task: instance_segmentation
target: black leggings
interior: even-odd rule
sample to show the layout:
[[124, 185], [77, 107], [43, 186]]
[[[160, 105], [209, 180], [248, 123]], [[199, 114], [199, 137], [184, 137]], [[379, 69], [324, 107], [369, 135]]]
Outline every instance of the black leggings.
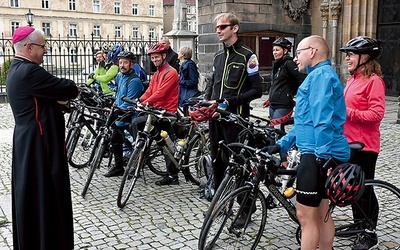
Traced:
[[[373, 190], [372, 186], [366, 186], [363, 194], [360, 198], [356, 203], [360, 206], [363, 212], [371, 219], [374, 224], [373, 226], [369, 225], [364, 225], [364, 227], [370, 230], [374, 230], [376, 227], [379, 210], [379, 207], [376, 196]], [[369, 151], [362, 151], [358, 152], [354, 152], [351, 157], [350, 162], [359, 165], [365, 173], [365, 179], [374, 179], [376, 164], [378, 156], [378, 153]], [[358, 219], [363, 219], [361, 212], [354, 208], [358, 205], [352, 205], [355, 222]]]

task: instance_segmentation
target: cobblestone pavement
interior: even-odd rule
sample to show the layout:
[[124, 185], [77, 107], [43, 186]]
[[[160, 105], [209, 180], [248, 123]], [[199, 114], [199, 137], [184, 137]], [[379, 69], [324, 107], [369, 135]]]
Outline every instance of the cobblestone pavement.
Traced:
[[[124, 209], [118, 209], [116, 199], [120, 181], [120, 177], [108, 178], [102, 177], [106, 170], [105, 166], [95, 173], [86, 198], [82, 198], [80, 194], [86, 171], [70, 168], [74, 217], [75, 241], [75, 249], [197, 249], [197, 243], [204, 211], [209, 203], [199, 197], [199, 188], [185, 182], [183, 176], [180, 176], [180, 186], [158, 187], [153, 183], [158, 177], [150, 172], [145, 173], [147, 184], [140, 179], [130, 199]], [[12, 249], [11, 214], [11, 159], [13, 124], [13, 120], [9, 104], [0, 104], [0, 216], [0, 249]], [[378, 160], [377, 179], [387, 180], [400, 187], [399, 167], [400, 163], [398, 151], [400, 144], [400, 125], [395, 124], [397, 117], [397, 101], [393, 98], [389, 98], [385, 117], [382, 126], [382, 151]], [[259, 246], [260, 249], [298, 249], [295, 234], [297, 226], [288, 217], [284, 210], [277, 208], [268, 213], [268, 222], [264, 235]], [[261, 103], [268, 97], [264, 96], [251, 104], [256, 108], [252, 112], [257, 115], [264, 116], [267, 111], [261, 108]], [[335, 249], [349, 249], [343, 242], [335, 241]]]

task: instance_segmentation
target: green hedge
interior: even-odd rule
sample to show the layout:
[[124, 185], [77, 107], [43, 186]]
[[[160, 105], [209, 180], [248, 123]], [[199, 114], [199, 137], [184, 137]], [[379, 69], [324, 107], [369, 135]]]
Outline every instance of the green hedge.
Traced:
[[4, 64], [2, 65], [1, 72], [1, 85], [5, 85], [6, 83], [6, 79], [10, 65], [13, 59], [12, 57], [11, 59], [9, 59], [5, 60]]

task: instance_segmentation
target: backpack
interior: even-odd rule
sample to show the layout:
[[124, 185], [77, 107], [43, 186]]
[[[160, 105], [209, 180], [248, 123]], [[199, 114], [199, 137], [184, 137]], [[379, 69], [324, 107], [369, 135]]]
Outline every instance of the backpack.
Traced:
[[143, 67], [140, 64], [136, 63], [132, 66], [133, 69], [142, 82], [144, 89], [143, 94], [146, 91], [149, 85], [148, 76], [147, 78], [147, 73]]
[[[139, 78], [140, 80], [140, 77], [135, 73], [131, 75], [128, 79], [126, 83], [126, 87], [128, 90], [128, 86], [133, 79], [135, 78]], [[143, 90], [142, 94], [147, 90], [149, 83], [148, 81], [145, 82], [141, 81], [144, 89]]]
[[215, 193], [215, 183], [213, 171], [212, 166], [212, 160], [210, 155], [206, 155], [203, 159], [202, 166], [204, 170], [205, 174], [207, 178], [207, 181], [201, 189], [200, 194], [201, 192], [201, 198], [204, 198], [208, 200], [209, 201], [211, 201]]

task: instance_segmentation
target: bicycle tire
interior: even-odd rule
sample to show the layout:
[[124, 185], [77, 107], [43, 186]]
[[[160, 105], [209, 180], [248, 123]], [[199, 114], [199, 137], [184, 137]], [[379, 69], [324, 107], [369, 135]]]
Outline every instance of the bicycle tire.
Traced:
[[195, 134], [190, 140], [186, 149], [185, 152], [183, 164], [182, 171], [186, 179], [196, 185], [200, 185], [201, 182], [205, 183], [208, 177], [207, 177], [205, 169], [203, 165], [203, 159], [206, 155], [210, 153], [209, 145], [207, 139], [205, 142], [199, 134]]
[[[371, 185], [377, 198], [379, 209], [376, 213], [378, 216], [378, 220], [376, 228], [376, 232], [378, 239], [379, 249], [400, 249], [400, 237], [399, 214], [395, 211], [398, 211], [400, 207], [400, 189], [393, 185], [385, 181], [377, 180], [366, 180], [365, 184], [366, 188]], [[335, 243], [339, 244], [342, 246], [351, 246], [355, 238], [349, 230], [350, 229], [357, 225], [353, 222], [352, 206], [347, 206], [345, 207], [339, 207], [335, 208], [332, 215], [335, 222], [336, 230], [336, 239]], [[354, 236], [360, 231], [358, 230], [353, 230]], [[365, 218], [363, 223], [369, 223], [367, 221]], [[347, 236], [346, 238], [342, 238], [339, 236]]]
[[[71, 166], [78, 169], [83, 168], [87, 166], [91, 160], [91, 149], [94, 143], [95, 139], [94, 135], [89, 130], [86, 125], [81, 125], [71, 129], [71, 131], [76, 131], [72, 137], [72, 135], [68, 136], [67, 143], [67, 151], [68, 161]], [[68, 143], [72, 140], [75, 140], [70, 143]]]
[[143, 167], [146, 156], [145, 153], [146, 148], [145, 147], [145, 143], [141, 143], [139, 141], [135, 148], [134, 152], [132, 153], [125, 170], [121, 182], [118, 194], [117, 201], [117, 206], [122, 209], [126, 204], [134, 188], [136, 182], [140, 175], [140, 171]]
[[91, 162], [90, 163], [88, 173], [87, 173], [83, 189], [81, 193], [82, 198], [83, 196], [84, 198], [86, 194], [94, 174], [95, 170], [100, 167], [101, 162], [103, 158], [106, 147], [107, 146], [105, 140], [107, 139], [103, 136], [101, 136], [96, 138], [95, 145], [94, 145], [92, 153], [93, 157]]
[[167, 171], [165, 163], [164, 154], [162, 148], [156, 144], [156, 143], [152, 138], [150, 141], [150, 150], [146, 159], [146, 164], [152, 172], [160, 176], [165, 176], [167, 175]]
[[[232, 192], [223, 199], [213, 214], [209, 218], [203, 229], [203, 233], [200, 237], [198, 246], [200, 250], [207, 249], [256, 249], [257, 246], [263, 234], [267, 217], [267, 208], [264, 194], [258, 189], [254, 189], [250, 184], [239, 188]], [[238, 197], [242, 198], [241, 204], [247, 204], [246, 200], [254, 194], [254, 190], [257, 190], [257, 199], [251, 198], [257, 208], [251, 216], [251, 221], [242, 229], [232, 227], [239, 213], [243, 209], [243, 205], [241, 205], [236, 201]]]
[[68, 131], [66, 141], [66, 145], [67, 159], [69, 163], [73, 155], [77, 144], [79, 139], [80, 133], [80, 128], [78, 127], [73, 127]]

